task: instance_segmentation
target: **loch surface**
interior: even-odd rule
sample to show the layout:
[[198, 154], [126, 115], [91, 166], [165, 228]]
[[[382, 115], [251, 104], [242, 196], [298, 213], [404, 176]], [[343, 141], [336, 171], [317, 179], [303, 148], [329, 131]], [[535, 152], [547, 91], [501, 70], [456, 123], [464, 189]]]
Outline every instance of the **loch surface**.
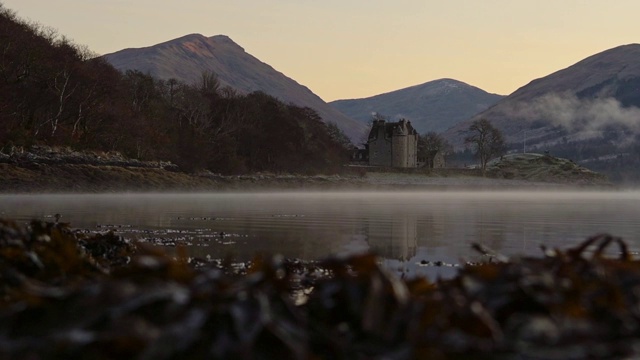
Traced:
[[633, 252], [640, 249], [640, 192], [632, 191], [593, 192], [589, 191], [447, 191], [398, 192], [304, 192], [169, 194], [0, 195], [0, 217], [25, 222], [34, 219], [54, 221], [54, 214], [62, 214], [60, 221], [69, 222], [75, 228], [93, 231], [112, 231], [132, 239], [167, 245], [170, 249], [176, 244], [185, 244], [190, 255], [205, 258], [222, 258], [229, 255], [239, 260], [247, 260], [258, 254], [281, 254], [285, 256], [313, 260], [331, 255], [370, 250], [382, 255], [387, 265], [413, 273], [420, 273], [419, 263], [441, 261], [451, 264], [477, 259], [479, 255], [470, 248], [471, 242], [478, 242], [506, 255], [541, 255], [540, 246], [564, 248], [574, 245], [595, 234], [608, 233], [625, 238]]

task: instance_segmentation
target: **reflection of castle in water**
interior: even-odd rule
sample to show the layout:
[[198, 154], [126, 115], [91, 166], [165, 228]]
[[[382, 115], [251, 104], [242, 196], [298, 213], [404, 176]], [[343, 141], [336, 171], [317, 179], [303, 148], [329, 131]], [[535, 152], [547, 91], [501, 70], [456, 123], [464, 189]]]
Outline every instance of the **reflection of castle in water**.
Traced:
[[389, 218], [379, 219], [369, 221], [365, 229], [370, 249], [382, 257], [402, 260], [406, 260], [415, 256], [417, 247], [417, 217], [412, 215], [407, 215]]

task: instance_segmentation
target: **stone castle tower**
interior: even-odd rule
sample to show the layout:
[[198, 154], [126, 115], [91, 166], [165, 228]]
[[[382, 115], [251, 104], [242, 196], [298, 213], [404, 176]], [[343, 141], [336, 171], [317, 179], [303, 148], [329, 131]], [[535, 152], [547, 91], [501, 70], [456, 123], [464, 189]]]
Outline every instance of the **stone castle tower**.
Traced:
[[387, 122], [384, 120], [374, 120], [368, 139], [369, 165], [378, 166], [408, 168], [417, 166], [417, 155], [418, 133], [412, 126], [410, 122], [403, 119], [397, 122]]

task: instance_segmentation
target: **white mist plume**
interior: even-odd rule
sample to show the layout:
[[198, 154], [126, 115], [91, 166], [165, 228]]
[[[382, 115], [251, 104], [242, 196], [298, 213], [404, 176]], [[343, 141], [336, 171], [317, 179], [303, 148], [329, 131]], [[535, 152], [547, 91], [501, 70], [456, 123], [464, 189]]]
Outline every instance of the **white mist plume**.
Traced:
[[578, 99], [574, 94], [547, 94], [527, 103], [521, 102], [516, 104], [506, 111], [513, 116], [533, 120], [542, 120], [547, 121], [554, 125], [559, 125], [571, 132], [596, 132], [604, 130], [608, 127], [623, 127], [634, 133], [640, 133], [640, 109], [636, 107], [623, 107], [618, 100], [612, 98], [590, 99]]

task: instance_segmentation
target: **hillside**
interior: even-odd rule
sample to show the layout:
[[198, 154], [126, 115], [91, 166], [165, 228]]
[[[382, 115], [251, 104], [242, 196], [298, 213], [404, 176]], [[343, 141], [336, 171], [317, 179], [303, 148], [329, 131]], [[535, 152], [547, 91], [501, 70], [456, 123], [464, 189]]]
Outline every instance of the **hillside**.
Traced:
[[324, 121], [336, 123], [352, 140], [357, 140], [366, 130], [364, 125], [346, 116], [327, 104], [310, 90], [246, 52], [243, 48], [224, 35], [208, 37], [198, 34], [193, 34], [148, 47], [125, 49], [111, 54], [103, 55], [105, 59], [120, 71], [137, 70], [161, 79], [174, 79], [191, 84], [199, 81], [203, 72], [214, 72], [218, 77], [222, 86], [228, 86], [244, 94], [256, 91], [261, 91], [277, 98], [285, 103], [291, 103], [304, 107], [309, 107], [317, 111]]
[[457, 150], [463, 150], [465, 133], [472, 121], [484, 117], [503, 132], [510, 151], [540, 152], [547, 151], [551, 154], [570, 159], [592, 170], [606, 174], [612, 182], [629, 185], [637, 185], [640, 181], [640, 103], [640, 44], [632, 44], [614, 48], [591, 56], [567, 68], [531, 82], [480, 114], [447, 130], [443, 135]]
[[602, 137], [604, 131], [617, 131], [619, 136], [635, 135], [640, 112], [640, 44], [633, 44], [613, 48], [589, 57], [567, 68], [533, 81], [519, 89], [489, 109], [478, 114], [469, 120], [452, 127], [444, 135], [453, 145], [461, 147], [465, 131], [473, 120], [486, 117], [503, 132], [508, 142], [523, 144], [525, 140], [529, 147], [536, 145], [550, 147], [559, 143], [579, 142], [584, 140]]
[[[104, 59], [73, 43], [63, 36], [52, 35], [44, 26], [22, 20], [0, 3], [0, 44], [4, 44], [0, 69], [0, 153], [17, 154], [35, 145], [42, 145], [100, 152], [116, 151], [128, 157], [142, 160], [169, 161], [188, 172], [204, 170], [224, 174], [248, 174], [266, 171], [280, 173], [335, 173], [349, 158], [344, 135], [334, 127], [323, 123], [315, 111], [283, 102], [263, 92], [244, 94], [220, 89], [213, 76], [206, 76], [205, 87], [176, 81], [167, 82], [138, 71], [120, 72]], [[75, 173], [68, 173], [68, 182], [76, 181]]]
[[488, 93], [478, 88], [453, 79], [442, 79], [362, 99], [340, 100], [334, 101], [330, 104], [351, 118], [356, 119], [366, 124], [370, 121], [374, 112], [395, 119], [404, 118], [411, 121], [413, 126], [422, 134], [431, 131], [441, 132], [460, 122], [465, 120], [478, 113], [485, 110], [500, 100], [504, 96]]

